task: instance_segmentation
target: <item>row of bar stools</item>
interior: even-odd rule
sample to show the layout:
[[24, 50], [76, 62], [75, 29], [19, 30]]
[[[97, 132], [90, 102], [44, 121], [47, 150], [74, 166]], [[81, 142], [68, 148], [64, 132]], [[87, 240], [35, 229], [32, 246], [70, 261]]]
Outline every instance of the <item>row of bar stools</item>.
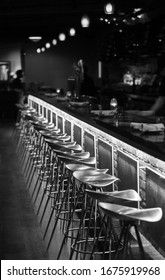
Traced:
[[[45, 122], [45, 119], [44, 121], [44, 125], [43, 125], [41, 120], [32, 120], [30, 122], [34, 128], [35, 132], [35, 138], [39, 139], [39, 134], [40, 134], [44, 137], [40, 137], [40, 139], [43, 139], [42, 144], [45, 146], [41, 145], [41, 140], [39, 145], [37, 145], [39, 153], [37, 153], [38, 155], [36, 160], [35, 152], [34, 154], [35, 166], [33, 163], [33, 167], [37, 168], [39, 171], [38, 178], [43, 180], [40, 181], [41, 184], [38, 188], [37, 194], [44, 180], [43, 179], [47, 177], [48, 174], [45, 175], [46, 166], [48, 166], [47, 162], [42, 159], [45, 159], [46, 152], [45, 151], [42, 155], [44, 156], [40, 158], [39, 155], [41, 156], [41, 151], [43, 152], [45, 148], [42, 148], [48, 146], [52, 152], [52, 148], [49, 142], [49, 141], [50, 140], [46, 141], [46, 137], [49, 139], [53, 139], [54, 141], [53, 145], [57, 148], [58, 151], [64, 150], [66, 148], [69, 150], [73, 151], [73, 146], [75, 146], [74, 149], [79, 152], [80, 148], [75, 142], [64, 143], [64, 141], [68, 141], [70, 137], [69, 138], [64, 135], [55, 135], [54, 127], [52, 127]], [[49, 192], [52, 192], [52, 185], [54, 188], [54, 183], [51, 178], [51, 182], [43, 189]], [[50, 180], [50, 175], [54, 170], [56, 168], [52, 168], [53, 171], [51, 171], [50, 166], [48, 168], [50, 172], [49, 176], [48, 176]], [[37, 212], [39, 212], [41, 204], [42, 204], [42, 198], [41, 198], [39, 206]], [[37, 196], [36, 194], [35, 196], [35, 201], [33, 202], [36, 202]], [[53, 154], [56, 154], [55, 158], [57, 159], [57, 152]], [[59, 178], [61, 176], [56, 175], [55, 177]], [[42, 223], [42, 218], [44, 214], [44, 212], [42, 214], [41, 221]], [[29, 184], [29, 188], [30, 186], [32, 184]], [[59, 165], [57, 162], [57, 166]], [[33, 188], [33, 192], [34, 194], [34, 190]], [[53, 162], [54, 164], [54, 159]]]
[[[94, 166], [96, 162], [96, 158], [89, 158], [90, 154], [86, 152], [81, 152], [81, 146], [76, 144], [75, 142], [70, 143], [62, 142], [57, 141], [52, 138], [47, 138], [46, 136], [45, 140], [51, 147], [55, 153], [56, 155], [56, 159], [58, 159], [58, 164], [57, 164], [61, 169], [61, 173], [62, 175], [58, 185], [58, 187], [56, 183], [56, 190], [52, 192], [52, 191], [48, 193], [48, 197], [47, 202], [50, 196], [53, 199], [52, 210], [45, 232], [44, 236], [45, 238], [50, 223], [51, 217], [55, 209], [55, 217], [56, 217], [55, 221], [54, 228], [50, 237], [47, 248], [48, 249], [51, 242], [52, 237], [57, 224], [58, 220], [63, 220], [63, 226], [65, 223], [65, 225], [70, 221], [69, 219], [69, 215], [72, 211], [70, 209], [74, 208], [73, 197], [73, 193], [75, 194], [74, 197], [74, 202], [76, 198], [76, 193], [73, 192], [73, 189], [72, 184], [69, 184], [65, 185], [65, 175], [67, 178], [67, 182], [69, 181], [69, 177], [66, 173], [66, 163], [75, 162], [80, 165], [86, 164], [85, 168], [88, 164]], [[91, 168], [89, 165], [88, 169]], [[59, 175], [56, 176], [59, 177]], [[64, 229], [64, 226], [62, 228]], [[52, 196], [53, 193], [53, 198]], [[55, 198], [54, 196], [55, 193]]]
[[[68, 146], [66, 142], [66, 148], [64, 144], [63, 142], [62, 149], [63, 150], [58, 149], [55, 150], [51, 149], [53, 154], [53, 158], [52, 161], [56, 170], [54, 169], [55, 173], [51, 180], [51, 182], [48, 187], [47, 190], [47, 204], [49, 201], [49, 199], [53, 197], [52, 208], [52, 210], [55, 204], [55, 201], [58, 201], [59, 197], [63, 196], [63, 192], [61, 188], [60, 190], [61, 183], [62, 185], [61, 181], [65, 179], [64, 178], [63, 172], [64, 168], [61, 163], [58, 157], [58, 153], [64, 153], [64, 151], [65, 147], [67, 150]], [[69, 146], [74, 152], [74, 148], [77, 152], [77, 146], [75, 145]], [[54, 210], [53, 209], [49, 219], [47, 227], [48, 228], [51, 218], [53, 214]], [[41, 223], [44, 213], [44, 212], [46, 209], [44, 210], [41, 218]], [[44, 235], [45, 238], [47, 231], [47, 229], [46, 228]], [[62, 142], [58, 142], [58, 146], [60, 146], [60, 143]], [[57, 148], [57, 146], [55, 147]], [[57, 142], [56, 143], [57, 145]]]
[[[47, 166], [50, 171], [50, 165], [48, 167], [47, 156], [50, 152], [47, 146], [54, 148], [55, 155], [56, 161], [58, 158], [57, 165], [57, 171], [60, 167], [62, 172], [56, 172], [56, 178], [60, 178], [59, 182], [56, 185], [52, 192], [52, 187], [48, 189], [52, 196], [53, 192], [57, 194], [53, 198], [53, 212], [55, 209], [56, 215], [56, 219], [55, 224], [63, 215], [63, 219], [67, 229], [68, 217], [70, 209], [74, 208], [74, 204], [71, 198], [71, 194], [73, 198], [72, 186], [67, 187], [64, 185], [65, 179], [65, 165], [66, 163], [82, 161], [81, 165], [82, 164], [94, 165], [96, 162], [95, 158], [90, 159], [88, 153], [88, 158], [84, 158], [84, 154], [80, 153], [81, 148], [74, 142], [67, 143], [63, 141], [70, 140], [65, 138], [65, 135], [59, 135], [59, 137], [55, 137], [54, 128], [55, 127], [50, 124], [43, 118], [35, 116], [31, 117], [28, 113], [28, 124], [30, 123], [34, 129], [34, 138], [36, 141], [33, 145], [27, 142], [29, 148], [33, 151], [31, 155], [32, 159], [32, 165], [34, 172], [38, 170], [38, 175], [37, 179], [40, 180], [40, 184], [37, 189], [37, 181], [33, 189], [32, 198], [34, 195], [34, 203], [36, 202], [37, 196], [44, 179], [47, 179], [47, 174], [49, 178], [49, 175], [45, 171]], [[72, 201], [72, 207], [69, 201], [66, 205], [65, 203], [68, 199]], [[38, 213], [42, 202], [42, 198], [40, 204], [38, 208]], [[65, 215], [61, 214], [65, 208]], [[65, 155], [61, 154], [65, 150]], [[55, 183], [51, 181], [50, 185]], [[75, 146], [75, 150], [73, 150], [73, 146]], [[58, 173], [62, 173], [60, 177]], [[76, 195], [73, 199], [76, 200]], [[43, 211], [42, 216], [43, 218], [44, 213]], [[29, 187], [31, 185], [29, 182]], [[35, 195], [35, 190], [37, 191]]]
[[[74, 162], [79, 160], [84, 161], [84, 160], [89, 162], [86, 163], [89, 165], [97, 163], [95, 158], [89, 158], [90, 155], [89, 152], [81, 152], [82, 149], [80, 145], [78, 145], [74, 142], [70, 143], [63, 142], [59, 142], [53, 139], [45, 139], [46, 141], [51, 147], [55, 153], [58, 160], [58, 166], [61, 171], [61, 172], [58, 171], [57, 173], [61, 173], [60, 180], [58, 185], [56, 184], [57, 189], [49, 194], [48, 193], [48, 198], [51, 196], [53, 202], [52, 207], [52, 213], [55, 212], [56, 219], [55, 220], [54, 229], [50, 238], [48, 242], [48, 244], [47, 248], [49, 248], [49, 245], [51, 241], [53, 234], [53, 232], [59, 219], [63, 220], [63, 227], [64, 229], [64, 224], [66, 221], [66, 216], [68, 212], [66, 209], [66, 204], [64, 202], [67, 192], [69, 198], [70, 191], [68, 192], [69, 188], [71, 191], [71, 187], [66, 186], [65, 182], [69, 181], [68, 180], [67, 175], [65, 172], [65, 167], [66, 161], [69, 162]], [[50, 219], [49, 219], [47, 227], [45, 231], [44, 237], [46, 237], [47, 230], [50, 223], [50, 220], [52, 215], [50, 215]], [[59, 178], [59, 175], [57, 174], [56, 177]], [[63, 210], [63, 208], [65, 204], [65, 208]], [[53, 199], [52, 197], [53, 194]]]
[[[96, 161], [96, 159], [90, 158], [90, 156], [89, 152], [82, 152], [77, 150], [79, 150], [81, 146], [80, 145], [76, 145], [72, 147], [71, 145], [65, 145], [63, 144], [59, 146], [62, 148], [61, 150], [57, 149], [57, 145], [53, 143], [55, 149], [53, 149], [55, 153], [58, 160], [58, 168], [59, 166], [61, 176], [56, 191], [49, 194], [53, 202], [52, 207], [52, 213], [54, 210], [55, 214], [55, 222], [51, 237], [50, 237], [47, 248], [48, 249], [58, 222], [59, 220], [62, 221], [62, 230], [64, 227], [65, 223], [67, 219], [67, 216], [69, 211], [70, 195], [72, 191], [72, 185], [70, 185], [70, 182], [69, 177], [66, 171], [66, 163], [70, 162], [81, 161], [88, 161], [88, 165], [94, 164]], [[47, 230], [46, 232], [45, 230], [45, 236], [46, 234]]]
[[[91, 259], [97, 252], [97, 248], [99, 244], [100, 247], [100, 239], [103, 237], [106, 246], [102, 246], [102, 250], [103, 256], [109, 253], [109, 258], [118, 259], [126, 259], [128, 256], [128, 248], [130, 249], [129, 242], [130, 244], [130, 228], [134, 227], [141, 255], [141, 259], [145, 259], [145, 255], [143, 247], [138, 229], [138, 222], [141, 221], [151, 222], [155, 222], [160, 220], [162, 216], [162, 211], [160, 208], [144, 209], [139, 209], [128, 206], [128, 203], [138, 201], [140, 201], [140, 197], [136, 192], [132, 190], [128, 190], [119, 192], [114, 192], [110, 193], [106, 192], [98, 192], [98, 190], [92, 190], [86, 189], [87, 195], [92, 199], [92, 203], [90, 199], [90, 204], [92, 204], [93, 200], [97, 203], [97, 201], [101, 201], [95, 209], [94, 213], [98, 212], [97, 213], [101, 221], [99, 225], [99, 229], [96, 235], [96, 237], [90, 257]], [[116, 239], [114, 239], [114, 226], [112, 221], [118, 219], [121, 224], [121, 231], [120, 236]], [[85, 242], [81, 235], [76, 241], [73, 248], [74, 251], [82, 252], [78, 247], [80, 243]], [[85, 257], [89, 253], [86, 249], [88, 246], [84, 250]], [[105, 211], [105, 216], [100, 212], [100, 208]], [[104, 238], [104, 233], [107, 235]], [[103, 235], [101, 234], [103, 230]], [[109, 249], [106, 251], [107, 247]], [[95, 217], [97, 218], [97, 214]], [[119, 204], [115, 203], [121, 203]]]
[[[20, 112], [22, 117], [15, 133], [20, 139], [17, 144], [18, 150], [21, 156], [20, 164], [27, 162], [24, 166], [24, 172], [30, 175], [27, 171], [31, 165], [33, 170], [37, 171], [37, 178], [40, 182], [34, 197], [34, 203], [36, 202], [42, 183], [45, 182], [44, 191], [38, 207], [37, 213], [39, 213], [45, 192], [47, 195], [47, 200], [52, 200], [52, 213], [55, 213], [54, 230], [58, 221], [62, 220], [62, 231], [64, 238], [59, 253], [58, 258], [59, 258], [65, 242], [71, 235], [71, 246], [70, 259], [75, 258], [94, 258], [100, 253], [104, 258], [108, 253], [109, 258], [121, 258], [125, 259], [129, 250], [129, 242], [130, 228], [134, 227], [141, 253], [141, 258], [144, 258], [144, 252], [137, 226], [137, 221], [155, 222], [161, 219], [162, 212], [160, 208], [148, 209], [139, 209], [122, 205], [131, 201], [132, 197], [128, 191], [124, 193], [120, 192], [110, 192], [106, 193], [103, 191], [105, 186], [108, 186], [108, 180], [107, 176], [102, 169], [100, 173], [92, 166], [95, 162], [95, 158], [91, 159], [82, 150], [75, 142], [69, 142], [70, 136], [62, 133], [52, 124], [32, 110], [25, 109]], [[114, 217], [120, 221], [122, 228], [119, 238], [114, 229], [113, 221]], [[28, 153], [31, 159], [31, 164], [24, 159]], [[48, 243], [48, 249], [53, 235], [53, 230]], [[138, 201], [139, 198], [135, 195], [134, 199]], [[42, 221], [45, 209], [42, 213], [41, 222]], [[47, 228], [44, 235], [46, 237]]]
[[[115, 209], [118, 208], [115, 214], [109, 213], [108, 219], [101, 219], [100, 208], [98, 208], [96, 199], [94, 199], [93, 193], [89, 195], [89, 192], [85, 190], [88, 194], [87, 196], [88, 197], [84, 196], [83, 208], [82, 213], [82, 218], [77, 235], [77, 237], [71, 247], [72, 251], [70, 257], [72, 260], [74, 251], [76, 254], [76, 258], [82, 258], [85, 259], [88, 254], [92, 257], [99, 253], [97, 249], [96, 242], [97, 239], [97, 245], [99, 244], [99, 248], [101, 247], [101, 254], [109, 253], [109, 257], [118, 258], [122, 251], [122, 258], [126, 259], [126, 254], [128, 246], [128, 237], [130, 228], [133, 226], [135, 230], [139, 247], [140, 248], [141, 258], [144, 258], [144, 252], [142, 244], [139, 233], [137, 227], [137, 220], [143, 220], [149, 222], [154, 222], [160, 220], [163, 211], [159, 208], [151, 209], [139, 209], [131, 207], [125, 206], [126, 214], [124, 218], [122, 212], [122, 205], [118, 205]], [[93, 178], [86, 173], [78, 172], [74, 172], [73, 174], [76, 179], [87, 186], [95, 189], [95, 196], [98, 195], [99, 200], [104, 201], [109, 200], [109, 202], [117, 203], [119, 200], [122, 204], [124, 202], [141, 201], [139, 196], [134, 190], [133, 196], [132, 193], [133, 191], [128, 191], [124, 193], [124, 197], [122, 192], [116, 194], [111, 193], [103, 195], [100, 191], [106, 186], [106, 175], [94, 175]], [[112, 222], [112, 218], [117, 217], [119, 221], [124, 220], [124, 223], [119, 240], [116, 239], [116, 234], [114, 234], [114, 228]], [[105, 246], [108, 239], [110, 245], [107, 252]], [[90, 220], [87, 219], [88, 223], [87, 225], [86, 220], [86, 216], [88, 219], [88, 206], [89, 208], [90, 216]], [[102, 236], [101, 231], [102, 225], [104, 225], [104, 233]], [[92, 250], [91, 252], [89, 244], [92, 242]], [[124, 239], [123, 245], [121, 247], [123, 235]], [[111, 229], [107, 231], [107, 225]], [[129, 211], [133, 211], [130, 216]], [[104, 245], [100, 245], [103, 240]], [[81, 191], [84, 191], [84, 185]], [[99, 221], [100, 224], [96, 223]], [[113, 208], [113, 204], [111, 207]], [[92, 228], [93, 230], [91, 234]], [[78, 253], [80, 256], [78, 257]], [[149, 215], [152, 214], [153, 216]], [[99, 233], [98, 235], [97, 230]]]
[[[33, 171], [29, 173], [31, 180], [28, 176], [28, 186], [29, 190], [32, 189], [31, 193], [33, 201], [37, 213], [40, 219], [40, 223], [42, 223], [46, 207], [46, 204], [43, 211], [42, 205], [44, 200], [45, 193], [49, 193], [57, 190], [57, 184], [54, 182], [59, 179], [62, 173], [58, 177], [57, 167], [60, 165], [56, 161], [58, 156], [53, 156], [58, 153], [53, 153], [52, 157], [52, 147], [46, 139], [53, 139], [55, 143], [54, 144], [58, 151], [63, 150], [65, 146], [68, 146], [70, 150], [73, 145], [75, 150], [79, 152], [80, 148], [75, 142], [67, 142], [70, 140], [70, 136], [63, 134], [53, 126], [49, 124], [43, 118], [43, 124], [41, 119], [37, 120], [37, 118], [34, 119], [29, 116], [28, 120], [30, 124], [34, 129], [34, 133], [35, 145], [35, 151], [33, 146], [31, 157], [31, 167]], [[37, 178], [36, 182], [32, 184], [33, 173], [35, 176], [37, 172]], [[30, 168], [26, 168], [27, 171]], [[38, 195], [42, 193], [42, 196]]]
[[[71, 138], [70, 137], [59, 133], [60, 131], [59, 130], [54, 128], [54, 125], [50, 124], [43, 118], [41, 118], [35, 115], [35, 117], [32, 115], [28, 114], [28, 124], [30, 123], [34, 129], [34, 133], [33, 138], [37, 144], [31, 145], [31, 143], [29, 143], [27, 138], [27, 134], [23, 134], [25, 135], [26, 143], [26, 148], [30, 149], [30, 155], [31, 161], [29, 160], [28, 166], [26, 162], [26, 165], [25, 170], [33, 170], [33, 172], [28, 172], [29, 175], [32, 175], [27, 178], [28, 180], [28, 186], [30, 190], [33, 175], [37, 170], [37, 180], [34, 187], [32, 189], [32, 199], [34, 196], [33, 202], [35, 203], [37, 199], [39, 192], [43, 182], [45, 181], [46, 182], [46, 186], [44, 186], [44, 191], [38, 207], [37, 213], [37, 215], [40, 210], [42, 203], [44, 195], [44, 192], [46, 192], [52, 184], [52, 175], [55, 169], [55, 165], [53, 169], [51, 162], [51, 150], [49, 146], [45, 140], [45, 136], [49, 138], [53, 138], [56, 143], [56, 145], [61, 146], [61, 142], [58, 141], [67, 141]], [[68, 146], [76, 144], [71, 142], [70, 142]], [[38, 181], [40, 182], [38, 188], [37, 185]], [[50, 179], [51, 177], [51, 182], [49, 181]], [[31, 168], [27, 167], [31, 166]]]
[[[46, 119], [41, 117], [36, 114], [30, 114], [29, 112], [23, 116], [23, 117], [25, 124], [29, 124], [33, 131], [33, 134], [31, 138], [33, 139], [33, 144], [28, 141], [28, 136], [26, 132], [24, 139], [25, 137], [26, 141], [26, 147], [29, 152], [28, 155], [28, 160], [26, 161], [26, 165], [24, 170], [27, 177], [27, 182], [28, 188], [30, 188], [33, 177], [33, 176], [37, 170], [38, 175], [37, 180], [41, 182], [40, 183], [45, 180], [47, 175], [44, 174], [49, 170], [50, 166], [50, 155], [49, 157], [50, 152], [48, 150], [48, 146], [43, 139], [42, 134], [39, 133], [39, 129], [43, 129], [46, 131], [50, 131], [55, 134], [55, 133], [59, 133], [59, 130], [52, 124], [48, 123]], [[32, 197], [35, 190], [35, 188], [34, 188], [32, 193]], [[37, 186], [37, 183], [34, 185]], [[37, 195], [35, 198], [36, 199]]]
[[[52, 159], [51, 148], [45, 140], [45, 138], [43, 134], [43, 130], [38, 132], [44, 144], [44, 149], [42, 146], [43, 156], [43, 160], [42, 165], [40, 169], [40, 176], [38, 176], [38, 178], [40, 181], [40, 186], [38, 189], [38, 193], [39, 191], [43, 181], [47, 182], [46, 183], [45, 190], [43, 191], [46, 191], [47, 186], [49, 182], [49, 180], [52, 176], [52, 172], [55, 172], [51, 169], [53, 168], [56, 169], [56, 167], [55, 162], [52, 162]], [[50, 132], [47, 129], [47, 133], [51, 134], [51, 137], [53, 137], [54, 141], [58, 142], [61, 143], [61, 141], [68, 141], [70, 140], [70, 136], [68, 136], [60, 134], [58, 130], [54, 129], [52, 130], [51, 128]], [[37, 213], [39, 212], [40, 206], [39, 207]], [[60, 138], [60, 142], [59, 142], [59, 138]], [[41, 201], [42, 203], [42, 198]], [[44, 132], [45, 134], [45, 131]]]

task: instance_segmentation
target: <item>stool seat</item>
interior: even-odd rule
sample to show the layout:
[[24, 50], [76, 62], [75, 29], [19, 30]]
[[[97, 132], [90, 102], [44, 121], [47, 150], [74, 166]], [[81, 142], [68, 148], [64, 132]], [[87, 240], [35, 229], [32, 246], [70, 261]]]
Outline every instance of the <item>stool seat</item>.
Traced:
[[91, 157], [87, 159], [81, 159], [81, 163], [89, 165], [87, 164], [90, 164], [92, 165], [96, 164], [96, 158], [95, 157]]
[[[24, 111], [29, 110], [30, 112], [30, 108], [32, 111], [32, 107], [31, 109], [28, 104], [23, 104], [15, 103], [15, 106], [20, 109], [22, 110], [26, 110]], [[35, 109], [34, 110], [35, 112]]]
[[69, 163], [71, 164], [67, 164], [66, 167], [67, 169], [73, 172], [76, 171], [92, 170], [97, 170], [99, 172], [104, 173], [108, 172], [108, 169], [96, 169], [93, 167], [87, 165], [76, 163]]
[[101, 208], [107, 215], [114, 216], [117, 218], [124, 220], [132, 220], [150, 222], [156, 222], [162, 219], [162, 209], [159, 207], [144, 209], [139, 209], [131, 207], [114, 204], [103, 202], [99, 202], [99, 205]]
[[22, 112], [23, 116], [24, 119], [30, 121], [28, 122], [32, 124], [35, 123], [33, 124], [39, 123], [40, 119], [40, 117], [36, 115], [36, 114], [31, 112], [25, 111], [26, 112]]
[[120, 191], [106, 192], [100, 192], [92, 190], [86, 189], [85, 192], [93, 198], [96, 199], [101, 202], [115, 203], [122, 202], [135, 202], [141, 201], [141, 197], [139, 195], [136, 191], [132, 189]]
[[101, 187], [108, 186], [108, 185], [113, 183], [119, 179], [111, 175], [107, 174], [100, 174], [100, 172], [94, 171], [93, 172], [93, 173], [87, 170], [88, 171], [77, 171], [73, 172], [73, 176], [79, 181], [89, 185], [97, 187]]
[[[122, 226], [120, 235], [114, 256], [114, 259], [127, 259], [132, 252], [133, 247], [131, 247], [131, 228], [133, 227], [135, 231], [136, 240], [139, 247], [139, 251], [141, 256], [141, 259], [145, 259], [145, 253], [140, 235], [138, 228], [139, 224], [139, 222], [148, 222], [152, 223], [160, 221], [162, 217], [162, 209], [159, 207], [143, 209], [141, 209], [125, 206], [117, 204], [113, 204], [105, 202], [99, 202], [98, 204], [103, 213], [110, 218], [116, 218], [121, 222]], [[119, 249], [120, 245], [123, 239], [123, 246], [122, 251], [121, 253]], [[122, 252], [122, 256], [121, 255]]]
[[92, 165], [96, 164], [96, 159], [95, 157], [91, 157], [87, 158], [81, 157], [81, 155], [78, 157], [79, 156], [75, 157], [74, 154], [72, 158], [72, 153], [69, 155], [64, 155], [66, 154], [60, 155], [59, 154], [59, 158], [61, 158], [61, 160], [62, 160], [69, 163], [80, 163], [85, 165], [85, 163], [88, 167], [88, 165]]
[[[60, 142], [57, 146], [56, 144], [54, 145], [53, 143], [53, 148], [52, 146], [54, 152], [57, 152], [57, 148], [60, 148], [61, 153], [63, 149], [64, 152], [69, 152], [70, 154], [70, 156], [73, 152], [73, 151], [77, 152], [81, 152], [82, 151], [82, 147], [78, 144], [74, 144], [74, 141], [72, 146], [72, 144], [68, 144], [72, 142], [66, 142], [62, 144]], [[69, 158], [69, 155], [68, 156]]]
[[68, 146], [72, 146], [76, 144], [76, 142], [75, 141], [67, 142], [62, 143], [62, 142], [55, 139], [53, 139], [45, 138], [45, 141], [50, 144], [55, 145]]
[[46, 135], [47, 139], [49, 139], [57, 141], [69, 141], [71, 137], [70, 135], [60, 134], [62, 135], [56, 134], [51, 134], [53, 135], [49, 134], [51, 135]]
[[[61, 130], [55, 127], [54, 128], [53, 130], [40, 130], [39, 132], [44, 136], [48, 137], [53, 135], [57, 136], [55, 135], [59, 135], [60, 131]], [[63, 133], [61, 133], [61, 136], [66, 136], [66, 132], [65, 134]]]
[[90, 157], [90, 153], [88, 152], [81, 152], [77, 153], [73, 152], [72, 153], [64, 151], [60, 151], [56, 150], [57, 153], [59, 157], [63, 158], [67, 157], [66, 158], [70, 157], [68, 158], [73, 158], [77, 159], [81, 158], [82, 159], [88, 159]]
[[33, 116], [32, 120], [30, 122], [31, 124], [37, 127], [37, 126], [41, 126], [46, 127], [47, 124], [48, 126], [48, 120], [45, 118], [41, 116]]
[[52, 132], [55, 126], [53, 123], [48, 123], [46, 119], [43, 118], [42, 120], [38, 121], [30, 121], [31, 123], [35, 128], [35, 129], [40, 131], [41, 130], [50, 130], [48, 131], [52, 130]]

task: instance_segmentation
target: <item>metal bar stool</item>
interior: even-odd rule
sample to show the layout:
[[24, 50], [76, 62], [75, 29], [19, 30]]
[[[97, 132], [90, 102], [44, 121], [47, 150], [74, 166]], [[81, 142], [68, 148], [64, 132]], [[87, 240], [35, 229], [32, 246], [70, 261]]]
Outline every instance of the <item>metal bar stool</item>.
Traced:
[[[81, 166], [84, 166], [85, 171], [86, 170], [90, 170], [92, 173], [94, 169], [95, 170], [92, 166], [96, 163], [96, 159], [92, 157], [90, 157], [90, 153], [88, 152], [83, 152], [79, 153], [66, 154], [60, 154], [59, 153], [58, 158], [61, 162], [62, 167], [63, 167], [61, 184], [60, 193], [61, 195], [61, 189], [65, 189], [64, 194], [64, 196], [61, 201], [61, 204], [65, 205], [66, 211], [67, 209], [64, 219], [65, 222], [71, 219], [66, 217], [71, 210], [72, 200], [74, 194], [74, 199], [76, 199], [76, 194], [74, 190], [74, 185], [72, 181], [72, 177], [73, 171], [77, 171], [77, 165], [79, 166], [81, 162]], [[58, 214], [59, 215], [60, 214], [61, 216], [61, 209]], [[66, 183], [65, 185], [65, 181], [66, 179]], [[79, 164], [76, 164], [78, 162]], [[72, 166], [72, 168], [69, 167]]]
[[[117, 204], [113, 204], [105, 202], [99, 202], [99, 206], [105, 214], [106, 215], [110, 217], [114, 217], [118, 219], [122, 222], [122, 227], [120, 236], [114, 257], [114, 259], [127, 259], [129, 256], [129, 252], [131, 248], [131, 242], [130, 235], [131, 237], [130, 231], [132, 227], [135, 229], [135, 233], [137, 238], [137, 241], [139, 248], [141, 259], [145, 259], [145, 252], [143, 246], [138, 228], [139, 222], [143, 222], [152, 223], [158, 222], [162, 217], [162, 209], [159, 207], [144, 209], [139, 209], [131, 207], [121, 205]], [[123, 239], [123, 248], [122, 253], [119, 249], [119, 245], [122, 241]]]
[[[98, 214], [99, 220], [100, 218], [100, 223], [95, 242], [93, 245], [93, 248], [89, 259], [93, 259], [97, 245], [98, 247], [100, 237], [105, 234], [105, 240], [102, 253], [102, 257], [112, 259], [115, 251], [116, 246], [117, 248], [118, 236], [118, 232], [116, 230], [116, 220], [112, 219], [112, 217], [107, 217], [101, 213], [100, 209], [98, 206], [98, 202], [121, 203], [119, 204], [126, 205], [130, 205], [133, 203], [141, 201], [141, 199], [139, 195], [135, 190], [131, 189], [120, 191], [115, 191], [111, 192], [103, 191], [97, 189], [93, 190], [94, 189], [89, 188], [85, 190], [85, 191], [90, 198], [91, 196], [91, 203], [92, 203], [94, 199], [96, 202]], [[122, 243], [119, 243], [119, 250], [123, 249], [122, 248]]]

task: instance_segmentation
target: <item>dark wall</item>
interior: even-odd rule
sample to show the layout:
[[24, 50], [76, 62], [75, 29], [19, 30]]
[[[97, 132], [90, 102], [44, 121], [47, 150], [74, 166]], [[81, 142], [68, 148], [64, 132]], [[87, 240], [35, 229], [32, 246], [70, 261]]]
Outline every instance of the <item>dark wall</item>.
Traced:
[[[42, 46], [42, 42], [34, 43], [29, 43], [26, 48], [25, 62], [25, 66], [26, 82], [28, 85], [31, 82], [42, 82], [46, 85], [52, 86], [56, 88], [63, 88], [65, 91], [67, 88], [67, 80], [69, 76], [73, 75], [73, 63], [78, 61], [79, 59], [83, 59], [84, 63], [88, 65], [88, 70], [89, 74], [94, 80], [95, 84], [97, 84], [97, 77], [98, 49], [98, 40], [97, 36], [89, 31], [85, 31], [79, 35], [72, 37], [67, 37], [66, 41], [62, 42], [58, 42], [57, 46], [53, 46], [49, 49], [42, 53], [37, 54], [36, 49]], [[48, 40], [50, 42], [52, 41]]]
[[10, 71], [13, 73], [22, 67], [21, 54], [21, 43], [0, 43], [0, 60], [3, 61], [9, 61], [10, 63]]

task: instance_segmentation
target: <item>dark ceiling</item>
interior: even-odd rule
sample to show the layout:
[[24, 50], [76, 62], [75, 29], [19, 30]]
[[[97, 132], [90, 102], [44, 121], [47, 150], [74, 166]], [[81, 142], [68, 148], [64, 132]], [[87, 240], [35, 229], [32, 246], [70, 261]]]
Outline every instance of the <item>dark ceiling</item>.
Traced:
[[[81, 26], [81, 17], [86, 13], [90, 19], [90, 26], [88, 29], [88, 34], [99, 36], [100, 50], [100, 58], [104, 61], [110, 61], [114, 59], [135, 59], [140, 57], [153, 56], [160, 56], [165, 55], [165, 0], [113, 0], [110, 2], [114, 3], [115, 11], [113, 15], [105, 16], [104, 9], [104, 4], [111, 1], [105, 0], [19, 0], [0, 0], [0, 43], [13, 42], [29, 41], [27, 36], [34, 35], [39, 35], [46, 39], [56, 38], [61, 31], [67, 33], [70, 27], [75, 27], [78, 35], [85, 31]], [[135, 8], [140, 9], [135, 12]]]
[[[52, 36], [55, 34], [72, 26], [80, 29], [80, 19], [83, 14], [89, 14], [91, 21], [91, 28], [96, 29], [100, 23], [99, 18], [105, 15], [103, 5], [109, 1], [101, 0], [31, 0], [0, 0], [0, 36], [1, 40], [20, 38], [25, 38], [30, 35]], [[117, 17], [127, 17], [133, 13], [133, 8], [142, 8], [144, 12], [146, 12], [149, 20], [152, 18], [163, 16], [165, 9], [165, 0], [114, 0], [112, 1], [115, 5], [115, 12]]]

